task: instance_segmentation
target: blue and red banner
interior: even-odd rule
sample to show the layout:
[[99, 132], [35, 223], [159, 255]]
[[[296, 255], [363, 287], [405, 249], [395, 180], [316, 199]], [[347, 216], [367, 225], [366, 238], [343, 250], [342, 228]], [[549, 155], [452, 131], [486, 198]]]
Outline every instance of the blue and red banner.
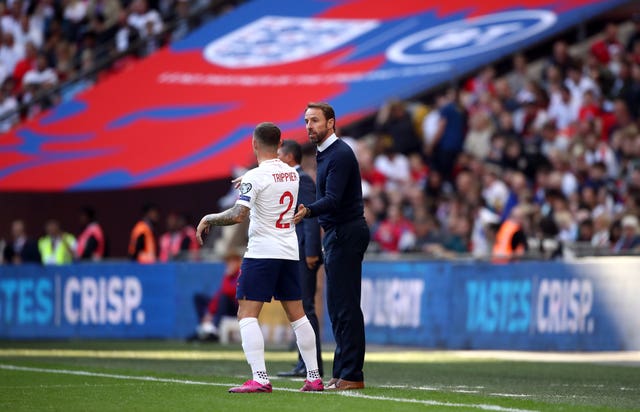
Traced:
[[368, 0], [335, 1], [313, 0], [258, 0], [240, 7], [219, 20], [208, 23], [183, 40], [137, 63], [132, 69], [106, 79], [73, 100], [0, 137], [0, 191], [63, 191], [117, 189], [178, 184], [230, 176], [233, 166], [247, 166], [255, 162], [249, 143], [253, 127], [262, 120], [278, 123], [286, 137], [304, 141], [303, 112], [308, 101], [328, 101], [336, 108], [338, 126], [373, 112], [388, 98], [407, 98], [537, 42], [622, 3], [627, 0], [522, 0], [450, 1], [398, 0], [391, 2]]

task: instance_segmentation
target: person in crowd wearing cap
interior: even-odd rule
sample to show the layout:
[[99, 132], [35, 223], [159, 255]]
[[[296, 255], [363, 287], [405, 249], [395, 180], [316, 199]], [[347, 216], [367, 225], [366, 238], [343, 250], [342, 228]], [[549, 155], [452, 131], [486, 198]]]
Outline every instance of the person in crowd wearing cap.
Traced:
[[640, 235], [638, 218], [633, 215], [625, 215], [621, 221], [622, 231], [621, 236], [615, 244], [613, 248], [613, 252], [640, 252]]

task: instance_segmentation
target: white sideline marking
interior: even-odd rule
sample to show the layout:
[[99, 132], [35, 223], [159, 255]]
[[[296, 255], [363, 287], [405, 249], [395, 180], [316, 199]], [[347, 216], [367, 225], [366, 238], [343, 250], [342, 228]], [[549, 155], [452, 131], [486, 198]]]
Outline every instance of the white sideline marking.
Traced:
[[382, 400], [406, 403], [422, 404], [428, 406], [444, 406], [458, 408], [473, 408], [492, 411], [509, 412], [536, 412], [531, 410], [512, 408], [504, 407], [496, 405], [484, 404], [470, 404], [460, 403], [444, 402], [429, 400], [422, 400], [403, 398], [393, 398], [389, 397], [368, 395], [352, 391], [346, 391], [344, 392], [338, 392], [340, 395], [348, 397], [363, 398], [375, 400]]
[[[7, 370], [71, 375], [109, 378], [127, 380], [135, 380], [151, 382], [170, 383], [193, 385], [218, 386], [232, 386], [236, 384], [224, 383], [219, 383], [154, 377], [150, 376], [144, 376], [126, 375], [84, 371], [80, 370], [50, 369], [31, 367], [26, 367], [4, 364], [0, 364], [0, 369]], [[401, 403], [407, 403], [422, 404], [428, 406], [440, 406], [458, 408], [465, 407], [491, 411], [508, 412], [537, 412], [532, 410], [502, 407], [502, 406], [486, 404], [474, 404], [443, 402], [430, 400], [422, 400], [406, 398], [396, 398], [390, 397], [369, 395], [353, 391], [345, 391], [343, 392], [323, 392], [323, 394], [327, 394], [356, 398], [389, 401]], [[290, 388], [273, 388], [277, 391], [298, 392], [299, 390]], [[321, 394], [318, 392], [310, 392], [312, 393]]]

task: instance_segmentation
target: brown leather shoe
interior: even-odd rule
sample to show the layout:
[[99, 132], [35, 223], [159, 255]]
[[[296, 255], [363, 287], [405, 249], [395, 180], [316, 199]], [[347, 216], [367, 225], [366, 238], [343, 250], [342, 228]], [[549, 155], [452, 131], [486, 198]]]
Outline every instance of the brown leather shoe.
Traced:
[[337, 378], [331, 378], [327, 383], [325, 386], [325, 390], [326, 389], [332, 388], [335, 389], [335, 386], [339, 379]]
[[330, 380], [325, 390], [351, 390], [364, 389], [365, 386], [364, 381], [351, 381], [342, 379], [338, 379], [333, 385], [328, 385], [332, 382]]

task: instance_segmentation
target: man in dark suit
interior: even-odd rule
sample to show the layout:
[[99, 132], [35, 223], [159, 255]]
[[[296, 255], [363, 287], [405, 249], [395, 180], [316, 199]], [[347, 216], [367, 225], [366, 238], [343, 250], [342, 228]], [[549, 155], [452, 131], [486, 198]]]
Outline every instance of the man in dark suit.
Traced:
[[7, 243], [3, 251], [3, 260], [5, 264], [41, 263], [41, 259], [37, 241], [28, 237], [26, 231], [24, 223], [22, 220], [16, 220], [12, 222], [11, 232], [13, 241]]
[[335, 113], [332, 107], [326, 103], [309, 103], [305, 112], [305, 123], [310, 142], [317, 144], [317, 200], [310, 204], [301, 203], [294, 218], [296, 223], [305, 218], [318, 217], [319, 223], [326, 233], [323, 240], [325, 269], [327, 278], [327, 307], [336, 343], [334, 357], [332, 378], [326, 385], [326, 390], [347, 390], [365, 388], [363, 370], [365, 350], [365, 340], [364, 321], [360, 305], [361, 301], [361, 287], [362, 261], [370, 239], [369, 229], [364, 218], [361, 178], [357, 160], [351, 148], [335, 135]]
[[[312, 326], [316, 335], [316, 342], [317, 356], [320, 375], [323, 375], [323, 366], [321, 354], [321, 343], [318, 318], [315, 309], [315, 300], [318, 269], [321, 263], [320, 227], [316, 218], [309, 218], [296, 225], [296, 232], [298, 239], [300, 260], [299, 264], [300, 280], [302, 291], [302, 299], [304, 311]], [[279, 159], [290, 166], [295, 168], [300, 177], [299, 184], [298, 203], [312, 203], [316, 198], [316, 190], [314, 181], [308, 174], [303, 171], [300, 165], [302, 157], [302, 150], [300, 144], [292, 140], [283, 140], [282, 145], [278, 151]], [[306, 377], [305, 363], [299, 354], [298, 364], [290, 371], [278, 373], [278, 376], [289, 377]]]

